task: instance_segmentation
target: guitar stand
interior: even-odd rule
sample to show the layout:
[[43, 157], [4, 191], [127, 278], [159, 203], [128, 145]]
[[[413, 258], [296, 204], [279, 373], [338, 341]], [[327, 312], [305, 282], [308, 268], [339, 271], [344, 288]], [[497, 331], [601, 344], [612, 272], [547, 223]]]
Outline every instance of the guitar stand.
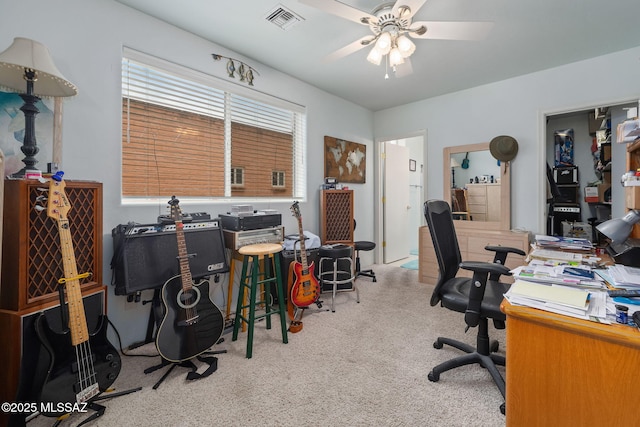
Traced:
[[193, 358], [180, 362], [173, 362], [163, 358], [160, 364], [152, 366], [144, 370], [145, 375], [151, 373], [166, 366], [170, 366], [158, 381], [154, 384], [153, 389], [158, 389], [159, 387], [173, 370], [177, 366], [178, 366], [190, 369], [190, 371], [187, 375], [187, 380], [194, 380], [206, 377], [208, 376], [217, 370], [217, 357], [207, 357], [205, 356], [227, 353], [227, 350], [218, 350], [216, 351], [207, 351], [195, 357], [200, 361], [209, 364], [209, 367], [201, 374], [196, 373], [197, 367], [193, 362]]
[[[76, 426], [77, 427], [84, 425], [100, 417], [105, 414], [106, 407], [100, 404], [96, 403], [96, 401], [109, 399], [133, 393], [141, 390], [143, 387], [137, 387], [132, 389], [131, 389], [120, 392], [109, 393], [105, 395], [101, 395], [91, 400], [88, 404], [88, 408], [94, 411], [94, 413], [85, 419]], [[53, 426], [57, 426], [62, 420], [60, 418]]]

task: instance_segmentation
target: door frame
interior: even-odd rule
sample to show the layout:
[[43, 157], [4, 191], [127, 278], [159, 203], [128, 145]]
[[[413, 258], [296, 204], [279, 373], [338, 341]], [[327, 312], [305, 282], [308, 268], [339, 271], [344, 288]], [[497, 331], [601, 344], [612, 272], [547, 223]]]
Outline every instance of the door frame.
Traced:
[[593, 109], [606, 106], [614, 106], [638, 102], [639, 112], [640, 115], [640, 103], [637, 97], [633, 98], [611, 99], [602, 101], [596, 104], [579, 104], [569, 107], [558, 109], [539, 110], [538, 137], [538, 175], [541, 179], [538, 186], [539, 213], [538, 214], [538, 230], [546, 230], [546, 207], [547, 203], [546, 170], [547, 142], [546, 138], [547, 132], [547, 118], [551, 116]]
[[382, 203], [383, 191], [383, 173], [382, 175], [384, 157], [382, 154], [383, 142], [416, 137], [422, 137], [423, 145], [423, 154], [422, 163], [424, 166], [422, 187], [423, 191], [422, 196], [423, 200], [427, 200], [427, 173], [428, 147], [427, 130], [424, 129], [393, 136], [381, 137], [376, 137], [374, 141], [377, 159], [374, 170], [374, 240], [379, 243], [374, 250], [374, 262], [377, 264], [382, 262], [383, 258], [383, 239], [384, 233], [383, 212], [384, 208]]

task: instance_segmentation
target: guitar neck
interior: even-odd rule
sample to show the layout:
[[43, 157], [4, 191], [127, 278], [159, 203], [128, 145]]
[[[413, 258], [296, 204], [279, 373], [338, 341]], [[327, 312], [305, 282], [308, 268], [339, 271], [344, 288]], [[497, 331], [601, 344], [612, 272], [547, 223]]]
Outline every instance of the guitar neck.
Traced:
[[308, 268], [306, 251], [305, 240], [305, 236], [303, 230], [302, 224], [302, 220], [300, 216], [298, 216], [299, 240], [300, 240], [301, 262], [303, 269], [305, 270]]
[[188, 255], [187, 253], [183, 222], [179, 220], [175, 222], [176, 228], [176, 232], [178, 251], [178, 256], [182, 281], [182, 288], [186, 291], [192, 288], [192, 277], [188, 260]]
[[58, 224], [63, 264], [65, 278], [66, 297], [67, 297], [69, 317], [69, 326], [72, 344], [75, 346], [89, 340], [89, 336], [80, 285], [70, 229], [68, 220], [64, 219], [59, 219]]

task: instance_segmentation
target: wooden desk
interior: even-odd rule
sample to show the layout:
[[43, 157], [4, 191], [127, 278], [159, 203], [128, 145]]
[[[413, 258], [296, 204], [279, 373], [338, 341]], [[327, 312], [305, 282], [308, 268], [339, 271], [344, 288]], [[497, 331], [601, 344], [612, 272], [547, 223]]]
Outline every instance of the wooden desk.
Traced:
[[507, 317], [506, 342], [506, 426], [596, 426], [611, 425], [640, 426], [640, 330], [622, 325], [605, 325], [521, 306], [514, 306], [505, 300], [500, 307]]

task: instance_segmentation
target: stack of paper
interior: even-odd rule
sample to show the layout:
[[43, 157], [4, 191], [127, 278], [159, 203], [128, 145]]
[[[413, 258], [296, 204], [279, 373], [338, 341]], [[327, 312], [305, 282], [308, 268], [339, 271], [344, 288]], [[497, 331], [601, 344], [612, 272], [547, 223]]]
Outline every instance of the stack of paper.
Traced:
[[542, 261], [538, 260], [533, 260], [526, 266], [520, 266], [510, 271], [514, 277], [529, 281], [551, 284], [559, 284], [567, 286], [574, 286], [583, 288], [602, 289], [606, 289], [605, 283], [601, 277], [595, 274], [593, 270], [588, 266], [554, 265], [548, 265]]
[[566, 237], [542, 235], [535, 235], [535, 242], [538, 247], [542, 249], [552, 249], [576, 251], [590, 251], [594, 248], [592, 242], [587, 239], [582, 238]]
[[607, 296], [605, 292], [590, 292], [586, 290], [559, 285], [535, 283], [517, 279], [511, 286], [505, 297], [511, 304], [523, 305], [573, 317], [605, 323], [610, 323], [606, 318], [606, 300]]
[[615, 264], [607, 269], [610, 278], [614, 287], [626, 289], [640, 289], [640, 269], [619, 264]]
[[581, 263], [583, 258], [582, 254], [578, 253], [566, 252], [556, 250], [548, 249], [543, 249], [535, 248], [528, 254], [531, 259], [560, 261], [569, 264], [573, 263], [577, 265]]

